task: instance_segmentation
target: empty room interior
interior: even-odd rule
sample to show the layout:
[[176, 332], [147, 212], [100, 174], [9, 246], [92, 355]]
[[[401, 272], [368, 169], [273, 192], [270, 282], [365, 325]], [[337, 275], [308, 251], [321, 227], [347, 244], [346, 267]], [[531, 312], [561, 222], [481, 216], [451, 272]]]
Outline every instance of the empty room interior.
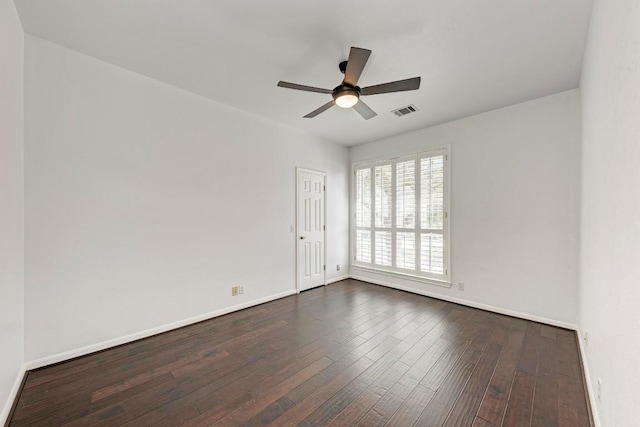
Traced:
[[0, 0], [0, 423], [8, 426], [349, 425], [372, 426], [638, 426], [640, 421], [640, 6], [639, 0], [335, 1], [312, 2]]

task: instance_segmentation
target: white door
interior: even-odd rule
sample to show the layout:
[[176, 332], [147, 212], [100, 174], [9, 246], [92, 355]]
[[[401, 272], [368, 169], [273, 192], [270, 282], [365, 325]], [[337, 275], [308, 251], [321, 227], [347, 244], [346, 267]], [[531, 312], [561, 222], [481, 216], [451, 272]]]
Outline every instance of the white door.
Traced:
[[297, 168], [297, 276], [298, 292], [325, 284], [325, 181], [326, 175], [321, 172], [311, 171]]

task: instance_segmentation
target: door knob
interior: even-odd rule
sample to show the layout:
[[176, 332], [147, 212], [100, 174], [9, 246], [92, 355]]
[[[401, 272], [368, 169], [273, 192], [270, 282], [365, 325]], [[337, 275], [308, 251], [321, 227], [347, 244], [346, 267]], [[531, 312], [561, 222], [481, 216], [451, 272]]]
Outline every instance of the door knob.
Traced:
[[305, 238], [305, 236], [300, 236], [300, 240], [306, 239]]

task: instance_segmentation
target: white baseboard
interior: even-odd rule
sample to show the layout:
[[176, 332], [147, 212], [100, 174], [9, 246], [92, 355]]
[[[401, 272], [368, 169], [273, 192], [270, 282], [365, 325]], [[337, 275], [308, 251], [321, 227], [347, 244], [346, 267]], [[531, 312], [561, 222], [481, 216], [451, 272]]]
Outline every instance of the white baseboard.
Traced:
[[344, 280], [348, 279], [350, 277], [347, 275], [342, 275], [344, 276], [339, 276], [335, 278], [331, 279], [329, 279], [326, 283], [327, 285], [338, 282]]
[[382, 280], [369, 278], [351, 274], [349, 277], [353, 279], [358, 280], [413, 293], [454, 303], [506, 315], [524, 319], [572, 330], [578, 330], [578, 326], [574, 324], [520, 312], [463, 299], [452, 297], [415, 288], [399, 285]]
[[578, 327], [577, 334], [578, 344], [583, 371], [585, 377], [585, 381], [587, 389], [591, 412], [592, 414], [595, 427], [600, 427], [601, 425], [599, 418], [598, 411], [596, 403], [595, 392], [593, 388], [585, 350], [583, 340], [583, 335]]
[[26, 362], [25, 366], [26, 370], [32, 370], [78, 357], [155, 335], [226, 314], [296, 294], [296, 290], [292, 290], [254, 300], [193, 317], [128, 335], [57, 354]]
[[26, 373], [26, 368], [24, 364], [19, 371], [13, 386], [8, 397], [0, 414], [0, 425], [5, 425], [8, 420], [8, 416], [20, 390], [21, 385], [23, 380]]

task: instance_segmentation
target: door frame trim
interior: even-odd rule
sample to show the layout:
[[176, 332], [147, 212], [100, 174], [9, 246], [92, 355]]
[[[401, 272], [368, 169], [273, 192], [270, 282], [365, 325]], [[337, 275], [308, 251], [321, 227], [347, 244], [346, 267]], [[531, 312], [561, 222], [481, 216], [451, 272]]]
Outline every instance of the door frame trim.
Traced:
[[[299, 178], [301, 172], [313, 174], [322, 176], [324, 183], [323, 200], [324, 230], [324, 265], [327, 266], [327, 231], [326, 227], [327, 219], [327, 173], [323, 171], [300, 167], [296, 167], [295, 182], [295, 254], [295, 275], [296, 293], [301, 293], [299, 270], [301, 266], [299, 264], [299, 254], [300, 246], [299, 231], [300, 227], [298, 214], [299, 202]], [[327, 286], [327, 272], [326, 267], [323, 270], [323, 286]]]

